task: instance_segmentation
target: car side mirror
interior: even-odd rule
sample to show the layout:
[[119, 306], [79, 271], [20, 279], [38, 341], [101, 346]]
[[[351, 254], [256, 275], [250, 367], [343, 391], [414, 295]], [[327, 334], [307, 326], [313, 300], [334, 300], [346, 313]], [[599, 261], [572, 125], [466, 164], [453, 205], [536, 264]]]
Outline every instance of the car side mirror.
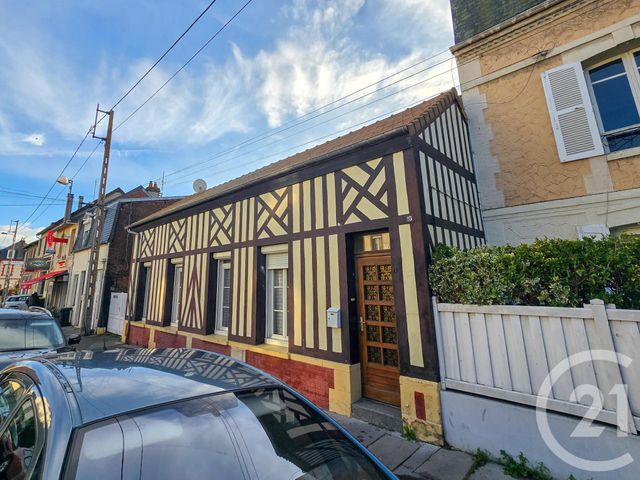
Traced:
[[82, 338], [80, 334], [73, 334], [68, 337], [68, 344], [71, 345], [75, 345], [80, 343], [81, 339]]

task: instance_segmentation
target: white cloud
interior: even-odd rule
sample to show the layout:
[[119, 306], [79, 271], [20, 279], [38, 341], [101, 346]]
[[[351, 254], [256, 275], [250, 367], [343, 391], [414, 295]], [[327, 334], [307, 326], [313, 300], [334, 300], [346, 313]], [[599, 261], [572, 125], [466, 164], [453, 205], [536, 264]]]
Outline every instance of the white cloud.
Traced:
[[[319, 140], [326, 141], [335, 133], [359, 127], [365, 121], [392, 113], [451, 87], [457, 79], [447, 53], [382, 83], [380, 79], [407, 68], [439, 51], [446, 51], [449, 42], [446, 38], [449, 23], [438, 24], [427, 20], [449, 14], [447, 0], [393, 2], [377, 1], [377, 13], [386, 15], [379, 26], [383, 31], [378, 33], [385, 39], [401, 31], [409, 47], [400, 52], [391, 49], [391, 53], [363, 46], [362, 41], [350, 37], [364, 6], [361, 0], [340, 1], [334, 0], [297, 0], [282, 9], [281, 14], [288, 26], [273, 47], [263, 49], [250, 59], [236, 53], [240, 70], [252, 76], [247, 84], [255, 87], [257, 93], [253, 100], [272, 129], [287, 124], [287, 131], [257, 145], [229, 155], [215, 156], [215, 160], [192, 168], [168, 179], [171, 189], [186, 185], [197, 176], [203, 176], [213, 185], [311, 146]], [[368, 85], [374, 85], [350, 98], [350, 104], [299, 126], [289, 127], [291, 120], [361, 89]], [[400, 81], [399, 80], [422, 69], [428, 70]], [[439, 36], [440, 45], [428, 40]], [[375, 93], [360, 100], [356, 98], [367, 93]], [[376, 94], [377, 88], [389, 86]], [[261, 132], [266, 129], [261, 125], [257, 130]], [[415, 40], [424, 37], [424, 43]], [[344, 102], [332, 105], [332, 109]]]
[[[275, 22], [283, 28], [274, 43], [252, 55], [233, 44], [217, 43], [217, 48], [231, 47], [233, 53], [225, 63], [212, 63], [203, 55], [174, 79], [114, 136], [114, 152], [139, 147], [156, 151], [166, 149], [181, 152], [212, 145], [226, 134], [262, 132], [267, 126], [275, 127], [370, 84], [376, 84], [369, 92], [382, 85], [379, 80], [447, 47], [451, 36], [448, 4], [446, 0], [295, 0], [282, 8]], [[122, 66], [112, 67], [109, 58], [104, 58], [97, 68], [80, 71], [62, 53], [42, 48], [49, 43], [44, 33], [31, 31], [19, 36], [30, 40], [0, 44], [0, 59], [5, 67], [0, 76], [0, 155], [16, 151], [14, 137], [35, 145], [42, 139], [40, 158], [32, 160], [34, 166], [47, 161], [45, 156], [62, 154], [51, 139], [57, 134], [77, 142], [94, 116], [92, 99], [111, 99], [128, 88], [154, 61], [150, 58], [139, 58]], [[449, 87], [453, 76], [448, 62], [431, 71], [403, 81], [385, 90], [378, 97], [406, 88], [398, 94], [370, 105], [365, 104], [377, 97], [369, 97], [290, 132], [300, 134], [270, 149], [269, 153], [277, 152], [410, 104]], [[124, 152], [121, 159], [114, 159], [113, 180], [140, 183], [164, 170], [169, 172], [181, 167], [185, 161], [183, 153], [162, 165], [140, 164], [137, 156], [126, 157]], [[116, 111], [116, 125], [166, 81], [177, 67], [162, 62]], [[15, 135], [3, 121], [3, 106], [22, 113], [33, 121], [32, 132], [47, 130], [48, 134]], [[358, 17], [373, 8], [372, 32], [362, 32]], [[36, 168], [31, 175], [49, 174], [48, 170]], [[321, 125], [317, 124], [338, 115], [337, 120]], [[99, 161], [85, 168], [97, 170]], [[40, 127], [44, 122], [53, 132]]]
[[44, 145], [46, 141], [46, 137], [44, 133], [33, 133], [28, 135], [27, 135], [22, 138], [22, 142], [24, 142], [32, 145], [40, 147]]
[[[448, 28], [448, 23], [442, 23], [444, 9], [448, 12], [448, 3], [443, 0], [432, 1], [414, 0], [378, 2], [380, 18], [384, 18], [384, 34], [395, 38], [399, 31], [405, 41], [412, 40], [409, 53], [400, 58], [392, 59], [382, 53], [364, 50], [361, 44], [348, 35], [355, 22], [354, 18], [365, 4], [360, 0], [341, 1], [333, 0], [323, 0], [316, 2], [297, 0], [292, 7], [282, 10], [294, 23], [272, 51], [262, 51], [255, 60], [261, 78], [258, 101], [268, 120], [269, 126], [278, 127], [287, 117], [300, 115], [333, 101], [404, 68], [428, 56], [433, 50], [432, 42], [427, 42], [428, 38]], [[400, 105], [408, 100], [424, 98], [448, 82], [436, 81], [431, 84], [427, 83], [405, 94], [398, 95], [393, 101]], [[399, 84], [397, 88], [402, 88], [408, 84]]]
[[[30, 223], [23, 225], [19, 225], [16, 241], [23, 239], [28, 243], [29, 243], [37, 239], [37, 233], [41, 231], [45, 226], [35, 227]], [[3, 247], [11, 245], [13, 238], [13, 231], [15, 228], [15, 224], [11, 225], [0, 225], [0, 232], [12, 232], [9, 234], [0, 234], [0, 247]]]

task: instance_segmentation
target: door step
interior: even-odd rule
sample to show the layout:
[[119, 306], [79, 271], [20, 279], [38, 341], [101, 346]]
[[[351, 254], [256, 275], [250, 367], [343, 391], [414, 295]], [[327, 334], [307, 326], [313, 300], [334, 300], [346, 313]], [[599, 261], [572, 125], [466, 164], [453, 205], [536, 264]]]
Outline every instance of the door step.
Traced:
[[363, 398], [352, 404], [352, 417], [382, 428], [393, 431], [402, 432], [402, 425], [403, 427], [401, 412], [400, 408], [396, 406], [387, 404], [364, 398]]

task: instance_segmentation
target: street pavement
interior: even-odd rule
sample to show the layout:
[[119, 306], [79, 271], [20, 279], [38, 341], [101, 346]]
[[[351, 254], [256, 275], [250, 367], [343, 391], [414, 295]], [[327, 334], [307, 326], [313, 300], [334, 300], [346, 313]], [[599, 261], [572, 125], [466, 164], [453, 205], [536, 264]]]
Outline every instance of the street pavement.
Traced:
[[[371, 425], [363, 421], [328, 412], [332, 417], [356, 438], [401, 479], [456, 480], [498, 480], [511, 478], [503, 473], [499, 465], [490, 463], [479, 468], [474, 472], [470, 472], [473, 464], [473, 457], [465, 452], [443, 448], [427, 443], [405, 439], [400, 434]], [[99, 350], [117, 348], [123, 345], [119, 336], [111, 334], [83, 336], [77, 350]], [[73, 327], [63, 327], [64, 334], [67, 336], [81, 332]]]
[[[125, 346], [121, 341], [120, 336], [108, 333], [103, 335], [96, 335], [82, 336], [80, 343], [76, 347], [77, 350], [93, 350], [93, 351], [110, 349]], [[80, 329], [70, 326], [62, 327], [65, 337], [75, 334], [79, 334], [81, 333]]]
[[329, 413], [332, 417], [356, 438], [401, 479], [456, 480], [500, 480], [513, 478], [502, 473], [502, 467], [494, 463], [489, 463], [472, 472], [473, 457], [465, 452], [443, 448], [427, 443], [405, 439], [398, 433], [376, 427], [360, 420], [339, 415], [333, 413]]

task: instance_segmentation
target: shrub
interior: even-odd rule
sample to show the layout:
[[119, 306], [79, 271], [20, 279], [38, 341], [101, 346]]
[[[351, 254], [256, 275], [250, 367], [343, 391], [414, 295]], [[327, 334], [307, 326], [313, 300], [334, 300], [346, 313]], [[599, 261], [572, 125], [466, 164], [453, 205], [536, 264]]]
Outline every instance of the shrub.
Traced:
[[465, 251], [441, 245], [436, 248], [430, 270], [430, 283], [438, 301], [447, 303], [561, 306], [579, 307], [595, 298], [599, 298], [620, 308], [640, 309], [640, 238], [627, 236], [618, 238], [610, 237], [600, 240], [587, 239], [579, 240], [543, 239], [528, 245], [508, 246], [485, 246]]

